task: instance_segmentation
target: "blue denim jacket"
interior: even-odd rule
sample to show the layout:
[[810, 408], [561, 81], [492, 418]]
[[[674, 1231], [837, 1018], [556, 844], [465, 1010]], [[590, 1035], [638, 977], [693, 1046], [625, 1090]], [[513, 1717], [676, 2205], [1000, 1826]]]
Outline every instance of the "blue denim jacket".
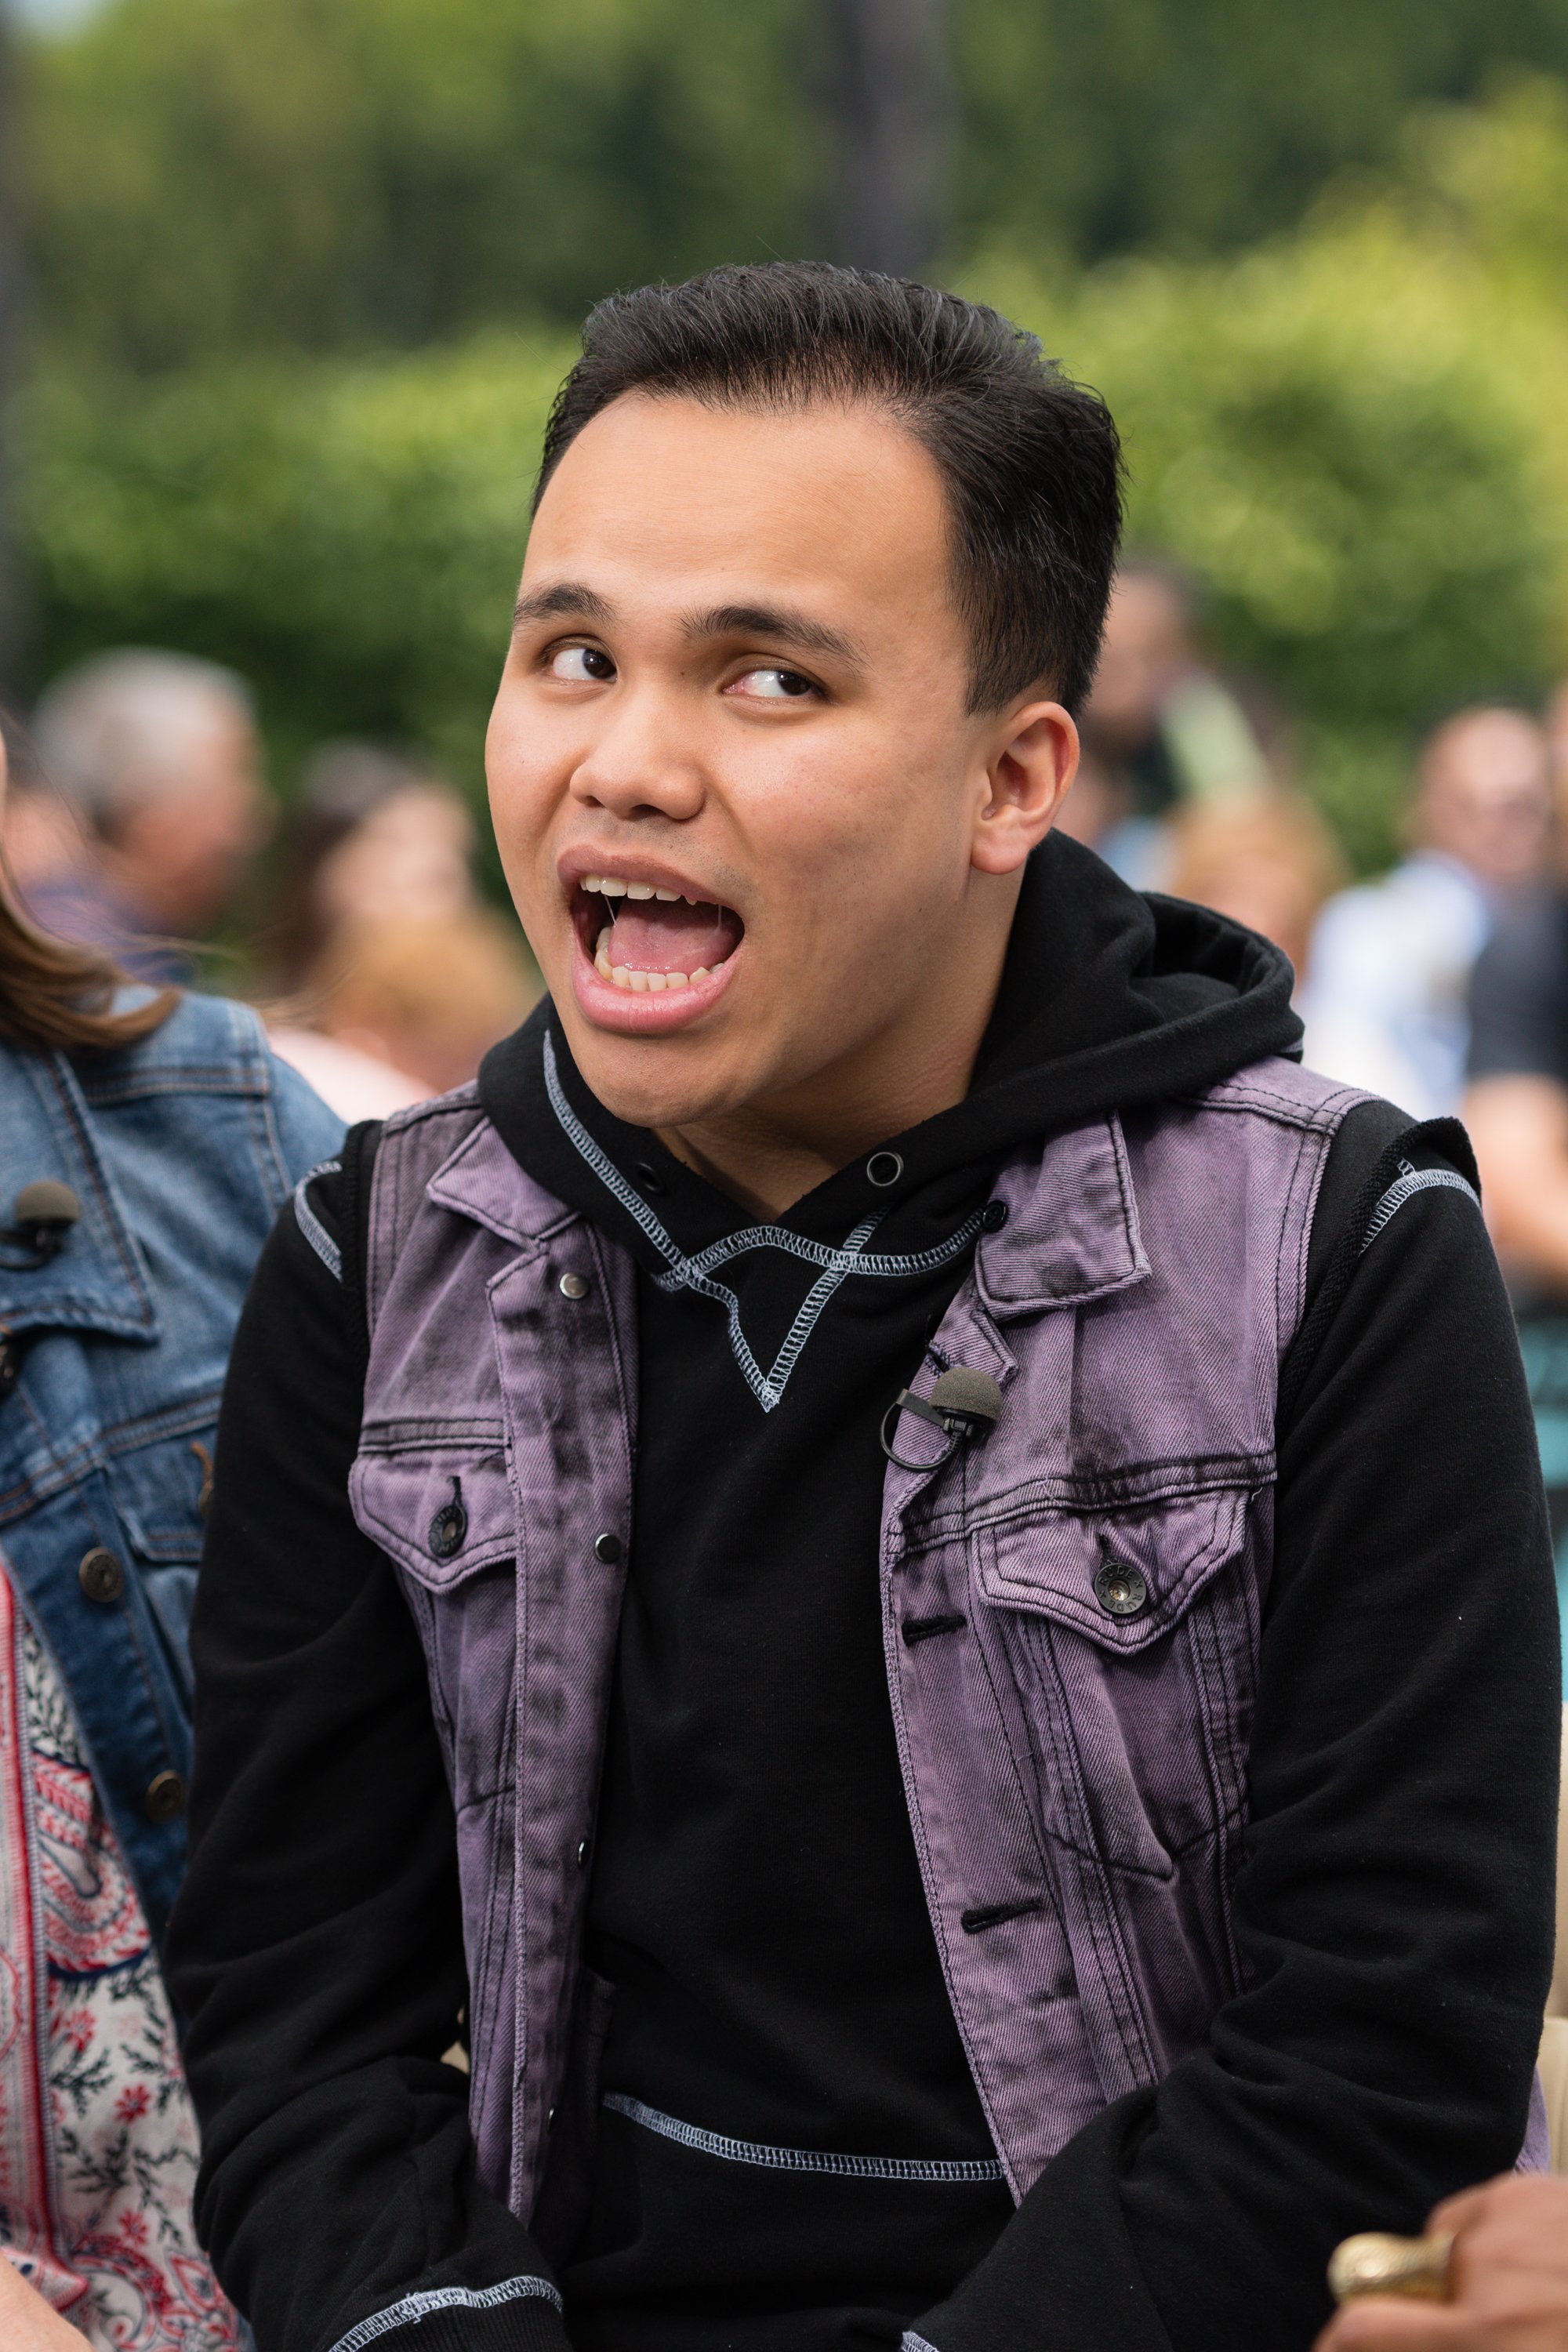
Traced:
[[269, 1049], [255, 1014], [232, 1002], [192, 995], [142, 1045], [78, 1058], [0, 1046], [0, 1225], [9, 1225], [17, 1192], [36, 1178], [61, 1179], [78, 1196], [82, 1214], [52, 1260], [29, 1267], [25, 1250], [0, 1245], [0, 1336], [20, 1374], [0, 1402], [0, 1558], [65, 1683], [101, 1798], [136, 1882], [154, 1939], [160, 1940], [184, 1864], [191, 1696], [186, 1644], [218, 1401], [234, 1328], [254, 1263], [276, 1213], [300, 1176], [339, 1147], [342, 1124]]

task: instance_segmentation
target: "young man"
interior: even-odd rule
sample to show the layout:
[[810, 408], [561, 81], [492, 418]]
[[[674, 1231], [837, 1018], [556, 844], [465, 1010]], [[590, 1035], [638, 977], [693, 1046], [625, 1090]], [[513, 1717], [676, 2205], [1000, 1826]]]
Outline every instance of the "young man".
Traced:
[[[1300, 1072], [1284, 959], [1217, 917], [1134, 895], [1049, 826], [1070, 777], [1118, 534], [1118, 453], [1109, 416], [995, 315], [919, 286], [784, 265], [620, 297], [596, 310], [553, 416], [489, 755], [497, 837], [552, 999], [462, 1092], [357, 1135], [277, 1229], [234, 1359], [201, 1603], [195, 1859], [174, 1938], [191, 2080], [208, 2136], [201, 2226], [266, 2352], [776, 2352], [900, 2344], [910, 2352], [1253, 2352], [1305, 2346], [1326, 2315], [1325, 2257], [1352, 2228], [1415, 2229], [1435, 2198], [1520, 2156], [1549, 1959], [1556, 1721], [1551, 1576], [1518, 1358], [1462, 1140]], [[472, 2077], [444, 2061], [462, 2017]]]

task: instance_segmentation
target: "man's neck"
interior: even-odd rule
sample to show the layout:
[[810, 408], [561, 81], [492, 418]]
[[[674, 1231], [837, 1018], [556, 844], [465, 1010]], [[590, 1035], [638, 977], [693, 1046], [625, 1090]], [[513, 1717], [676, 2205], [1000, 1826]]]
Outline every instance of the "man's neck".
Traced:
[[963, 987], [946, 992], [939, 1008], [927, 1005], [804, 1084], [713, 1119], [654, 1130], [672, 1154], [739, 1204], [762, 1216], [778, 1216], [852, 1160], [965, 1098], [996, 995], [1007, 943], [1005, 933], [965, 973]]

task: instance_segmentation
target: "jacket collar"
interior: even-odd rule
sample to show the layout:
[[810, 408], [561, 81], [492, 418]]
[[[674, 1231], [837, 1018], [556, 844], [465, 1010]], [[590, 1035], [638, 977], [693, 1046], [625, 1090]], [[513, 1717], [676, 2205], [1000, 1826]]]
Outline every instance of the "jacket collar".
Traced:
[[554, 1230], [577, 1220], [581, 1213], [569, 1208], [536, 1181], [521, 1166], [487, 1115], [482, 1118], [437, 1170], [426, 1187], [427, 1197], [436, 1204], [467, 1216], [500, 1238], [524, 1245], [535, 1245]]
[[1137, 1207], [1121, 1120], [1113, 1112], [1047, 1139], [1043, 1148], [1021, 1153], [1000, 1171], [994, 1192], [1010, 1212], [1000, 1232], [983, 1234], [976, 1252], [976, 1287], [985, 1307], [998, 1321], [1054, 1307], [1081, 1304], [1143, 1280], [1151, 1272], [1140, 1234]]
[[[999, 1233], [983, 1234], [976, 1252], [976, 1286], [985, 1308], [998, 1321], [1050, 1307], [1079, 1304], [1143, 1280], [1151, 1271], [1139, 1232], [1137, 1209], [1121, 1120], [1113, 1113], [1048, 1139], [1044, 1147], [1020, 1152], [999, 1174], [994, 1193], [1009, 1207], [1008, 1221]], [[523, 1171], [488, 1118], [480, 1120], [437, 1171], [426, 1188], [431, 1202], [467, 1216], [505, 1240], [531, 1246], [578, 1216]]]

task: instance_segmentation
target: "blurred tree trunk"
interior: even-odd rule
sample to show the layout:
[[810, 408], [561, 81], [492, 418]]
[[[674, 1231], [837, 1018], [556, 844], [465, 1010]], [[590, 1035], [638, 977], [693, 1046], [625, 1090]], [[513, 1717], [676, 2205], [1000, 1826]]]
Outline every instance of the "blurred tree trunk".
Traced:
[[5, 0], [0, 0], [0, 693], [9, 701], [17, 698], [24, 654], [25, 601], [18, 542], [15, 461], [14, 411], [21, 373], [22, 298], [21, 266], [16, 218], [16, 47]]
[[931, 266], [946, 232], [954, 110], [946, 0], [826, 0], [827, 48], [825, 96], [832, 132], [833, 169], [829, 251], [840, 262], [902, 276], [919, 276]]

